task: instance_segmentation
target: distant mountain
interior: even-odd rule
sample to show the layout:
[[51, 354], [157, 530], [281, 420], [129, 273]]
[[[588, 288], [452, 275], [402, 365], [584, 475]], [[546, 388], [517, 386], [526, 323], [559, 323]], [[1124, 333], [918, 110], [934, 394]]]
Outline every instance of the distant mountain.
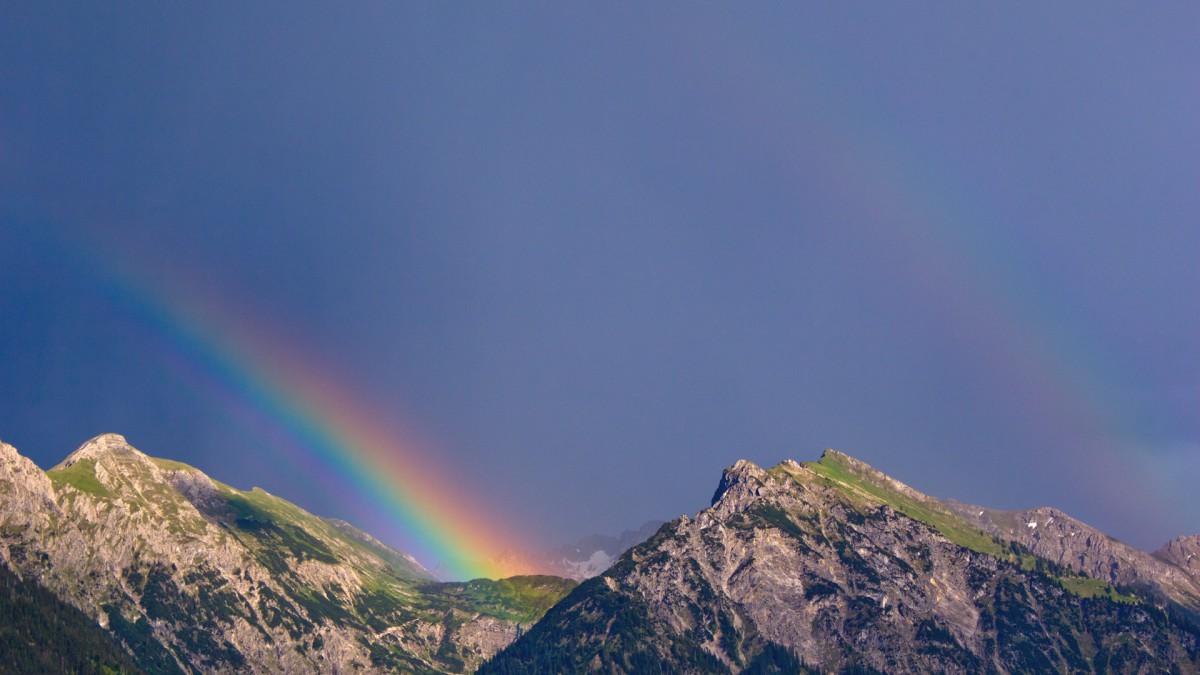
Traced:
[[569, 672], [665, 673], [670, 672], [909, 672], [1198, 672], [1200, 664], [1196, 579], [1197, 536], [1176, 540], [1151, 557], [1050, 509], [1006, 513], [940, 501], [927, 496], [841, 453], [827, 451], [818, 462], [799, 464], [789, 460], [767, 471], [743, 460], [725, 471], [709, 510], [668, 523], [649, 540], [627, 552], [601, 576], [583, 582], [530, 630], [479, 670], [486, 674]]
[[[581, 581], [601, 574], [624, 552], [650, 538], [665, 522], [651, 519], [636, 530], [626, 530], [618, 537], [596, 534], [585, 536], [575, 543], [548, 550], [522, 551], [508, 551], [494, 559], [486, 561], [490, 567], [506, 570], [509, 574], [530, 575], [548, 575]], [[434, 571], [439, 573], [443, 567], [468, 566], [481, 561], [446, 561]]]
[[554, 549], [526, 553], [498, 561], [502, 566], [519, 570], [526, 574], [537, 574], [557, 576], [581, 581], [602, 574], [622, 554], [653, 536], [665, 521], [653, 520], [645, 523], [636, 530], [626, 530], [619, 537], [597, 534], [585, 536], [575, 543]]
[[602, 574], [622, 554], [653, 536], [665, 522], [658, 520], [645, 522], [638, 530], [626, 530], [618, 537], [595, 534], [582, 538], [576, 543], [543, 553], [541, 557], [543, 573], [570, 578], [581, 581]]
[[554, 577], [518, 577], [506, 580], [440, 584], [410, 556], [389, 547], [347, 523], [319, 518], [263, 490], [238, 491], [178, 462], [147, 457], [119, 436], [107, 433], [90, 441], [45, 473], [10, 446], [0, 443], [0, 562], [24, 580], [34, 581], [100, 625], [148, 672], [467, 672], [514, 639], [575, 585]]

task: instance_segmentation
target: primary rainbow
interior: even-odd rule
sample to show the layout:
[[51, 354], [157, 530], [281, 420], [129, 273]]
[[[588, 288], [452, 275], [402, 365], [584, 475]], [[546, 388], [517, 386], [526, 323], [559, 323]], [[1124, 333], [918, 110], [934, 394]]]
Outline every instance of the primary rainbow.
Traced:
[[453, 484], [430, 450], [404, 436], [364, 401], [355, 399], [334, 377], [324, 373], [289, 345], [264, 339], [254, 330], [235, 321], [229, 313], [219, 316], [195, 295], [169, 294], [112, 267], [102, 273], [108, 294], [162, 337], [167, 347], [186, 364], [199, 385], [221, 397], [239, 416], [252, 418], [271, 433], [285, 435], [284, 443], [267, 444], [287, 453], [285, 459], [335, 490], [346, 491], [376, 507], [395, 522], [415, 550], [406, 551], [447, 579], [497, 578], [528, 570], [518, 555], [523, 546], [508, 528], [490, 518], [495, 509], [484, 508], [460, 485]]

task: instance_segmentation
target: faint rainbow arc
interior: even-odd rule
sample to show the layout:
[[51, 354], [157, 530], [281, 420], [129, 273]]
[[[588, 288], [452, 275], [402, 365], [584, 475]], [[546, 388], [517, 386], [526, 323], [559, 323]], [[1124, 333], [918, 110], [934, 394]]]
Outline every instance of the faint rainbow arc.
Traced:
[[[990, 374], [1017, 383], [1028, 396], [1021, 412], [1046, 439], [1043, 456], [1060, 475], [1086, 481], [1111, 497], [1110, 517], [1137, 503], [1129, 497], [1121, 476], [1145, 470], [1125, 452], [1131, 439], [1156, 433], [1140, 424], [1135, 404], [1119, 392], [1121, 379], [1080, 327], [1070, 323], [1050, 290], [1043, 288], [1037, 278], [1023, 272], [1003, 243], [1003, 224], [967, 200], [966, 189], [956, 189], [951, 174], [922, 160], [917, 150], [903, 146], [904, 136], [881, 121], [861, 117], [844, 110], [835, 115], [828, 101], [817, 115], [826, 131], [821, 137], [838, 160], [833, 181], [867, 211], [871, 235], [889, 238], [913, 256], [914, 265], [934, 268], [951, 286], [956, 326], [968, 330], [984, 362], [980, 367]], [[1064, 443], [1054, 434], [1071, 433], [1071, 440]], [[915, 271], [907, 283], [918, 283]]]
[[[1139, 430], [1130, 402], [1118, 394], [1119, 379], [1102, 360], [1081, 353], [1087, 346], [1079, 329], [1065, 322], [1051, 300], [1005, 258], [1003, 247], [979, 233], [981, 229], [1001, 225], [963, 200], [946, 172], [934, 172], [915, 150], [902, 146], [903, 135], [878, 119], [830, 99], [825, 92], [837, 90], [822, 81], [826, 74], [801, 67], [787, 70], [755, 51], [753, 37], [745, 35], [732, 51], [742, 56], [735, 66], [722, 66], [723, 85], [737, 94], [725, 97], [737, 106], [732, 112], [745, 127], [761, 131], [755, 138], [764, 156], [775, 159], [784, 175], [791, 175], [798, 158], [818, 156], [825, 161], [825, 186], [851, 207], [861, 209], [867, 234], [903, 248], [912, 258], [912, 269], [902, 283], [922, 284], [920, 265], [929, 267], [952, 285], [956, 329], [967, 329], [991, 362], [984, 367], [1021, 385], [1031, 395], [1023, 410], [1041, 428], [1051, 432], [1067, 418], [1088, 437], [1077, 439], [1091, 446], [1092, 460], [1084, 469], [1092, 480], [1114, 492], [1113, 477], [1130, 468], [1128, 459], [1121, 456], [1121, 443]], [[773, 129], [762, 125], [754, 112], [778, 106], [779, 96], [790, 96], [798, 114], [793, 128]], [[1063, 470], [1079, 473], [1077, 458], [1050, 446], [1050, 454]]]

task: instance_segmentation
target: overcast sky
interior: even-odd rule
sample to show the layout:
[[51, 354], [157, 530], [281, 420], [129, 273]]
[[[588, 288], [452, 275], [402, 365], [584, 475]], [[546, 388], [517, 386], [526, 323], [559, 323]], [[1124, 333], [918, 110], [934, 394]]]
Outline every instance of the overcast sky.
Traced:
[[473, 3], [4, 3], [0, 13], [0, 437], [47, 468], [98, 432], [120, 432], [146, 453], [185, 461], [236, 487], [261, 486], [323, 515], [346, 517], [403, 545], [405, 534], [327, 484], [281, 469], [272, 441], [221, 394], [197, 385], [154, 325], [104, 289], [104, 270], [119, 267], [145, 286], [208, 298], [208, 311], [241, 320], [343, 383], [358, 400], [420, 432], [432, 462], [522, 532], [551, 545], [704, 508], [724, 467], [743, 457], [765, 465], [839, 448], [928, 493], [1001, 508], [1053, 505], [1144, 549], [1200, 528], [1200, 67], [1200, 6], [1195, 3]]

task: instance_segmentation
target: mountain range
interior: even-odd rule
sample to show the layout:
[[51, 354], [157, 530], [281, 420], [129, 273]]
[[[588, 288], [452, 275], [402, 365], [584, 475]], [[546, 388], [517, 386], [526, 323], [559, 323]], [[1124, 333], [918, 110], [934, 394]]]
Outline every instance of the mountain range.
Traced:
[[439, 582], [413, 559], [344, 522], [322, 519], [262, 490], [238, 491], [180, 463], [146, 456], [117, 435], [109, 434], [92, 439], [45, 473], [10, 446], [0, 444], [0, 561], [20, 579], [34, 581], [105, 628], [147, 673], [222, 672], [467, 672], [510, 642], [576, 584], [570, 580], [539, 575], [455, 583]]
[[[287, 673], [832, 672], [1200, 672], [1200, 536], [1180, 537], [1151, 554], [1130, 547], [1053, 508], [1001, 511], [929, 497], [840, 452], [827, 451], [815, 462], [786, 461], [768, 470], [740, 460], [723, 473], [709, 509], [665, 523], [655, 522], [617, 538], [590, 537], [545, 556], [559, 574], [442, 583], [416, 561], [345, 522], [320, 518], [262, 490], [238, 491], [186, 465], [145, 455], [115, 434], [91, 439], [53, 469], [43, 471], [9, 445], [0, 444], [0, 564], [0, 617], [16, 617], [0, 627], [0, 662], [27, 664], [20, 672]], [[55, 633], [75, 635], [59, 655]], [[91, 644], [82, 657], [70, 646]]]

